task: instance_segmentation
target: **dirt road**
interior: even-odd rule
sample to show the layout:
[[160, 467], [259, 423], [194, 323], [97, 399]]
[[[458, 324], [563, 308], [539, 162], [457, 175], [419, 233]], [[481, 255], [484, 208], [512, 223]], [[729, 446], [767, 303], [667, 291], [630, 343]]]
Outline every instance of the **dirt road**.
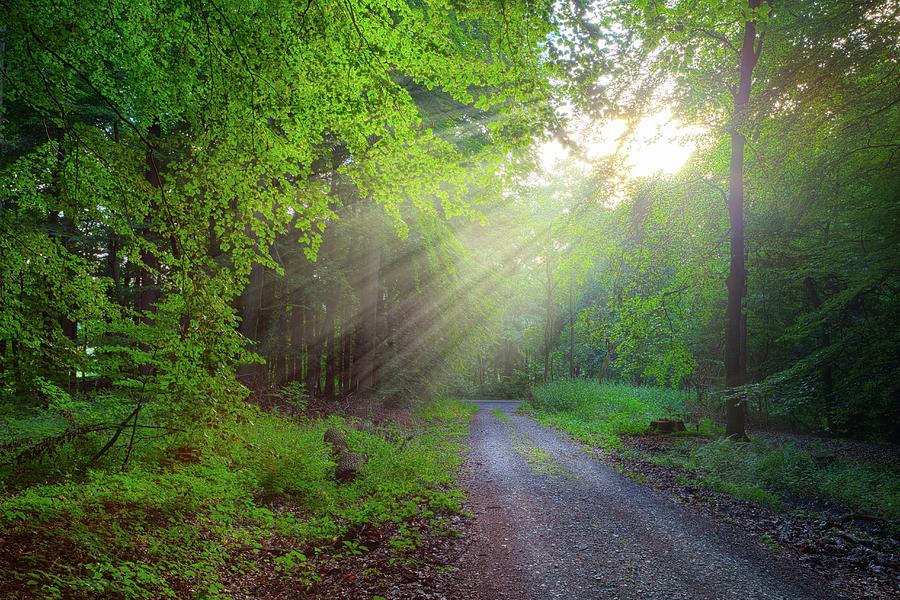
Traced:
[[512, 414], [517, 402], [483, 402], [471, 428], [471, 450], [462, 476], [470, 510], [476, 515], [460, 570], [468, 581], [452, 596], [487, 599], [727, 599], [777, 599], [794, 600], [839, 598], [804, 572], [803, 567], [770, 553], [743, 533], [676, 504], [659, 493], [639, 485], [588, 455], [580, 446], [522, 416]]

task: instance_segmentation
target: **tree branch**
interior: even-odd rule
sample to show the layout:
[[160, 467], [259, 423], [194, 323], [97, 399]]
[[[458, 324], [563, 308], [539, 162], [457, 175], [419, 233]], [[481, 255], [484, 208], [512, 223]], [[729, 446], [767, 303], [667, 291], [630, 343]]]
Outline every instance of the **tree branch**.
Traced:
[[705, 35], [710, 38], [720, 42], [728, 49], [729, 49], [737, 55], [741, 54], [740, 53], [739, 49], [731, 43], [729, 39], [723, 35], [713, 31], [708, 30], [703, 28], [700, 28], [695, 31], [697, 31]]

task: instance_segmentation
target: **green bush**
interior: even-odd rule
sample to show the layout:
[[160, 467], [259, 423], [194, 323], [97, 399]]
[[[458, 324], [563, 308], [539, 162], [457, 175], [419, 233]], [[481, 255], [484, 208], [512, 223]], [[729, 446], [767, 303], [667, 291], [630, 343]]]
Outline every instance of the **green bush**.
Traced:
[[308, 405], [309, 397], [305, 384], [298, 381], [291, 381], [281, 387], [276, 391], [276, 395], [282, 402], [300, 412], [305, 411]]

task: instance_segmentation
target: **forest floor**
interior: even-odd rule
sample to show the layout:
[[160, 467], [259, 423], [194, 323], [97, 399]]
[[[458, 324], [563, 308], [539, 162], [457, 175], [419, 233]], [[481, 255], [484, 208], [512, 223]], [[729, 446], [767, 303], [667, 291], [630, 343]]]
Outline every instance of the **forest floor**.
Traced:
[[[245, 598], [338, 600], [661, 599], [827, 599], [900, 598], [900, 546], [895, 531], [859, 523], [825, 504], [773, 509], [712, 489], [676, 463], [661, 461], [678, 444], [702, 443], [700, 437], [625, 435], [617, 447], [590, 445], [517, 412], [518, 401], [482, 401], [473, 406], [447, 399], [407, 411], [362, 403], [310, 408], [307, 415], [283, 415], [284, 407], [248, 411], [244, 418], [222, 424], [212, 442], [175, 464], [156, 464], [152, 456], [129, 473], [96, 471], [88, 479], [36, 485], [0, 497], [0, 598], [207, 597]], [[333, 426], [343, 431], [351, 448], [368, 459], [354, 482], [337, 483], [323, 432]], [[871, 455], [870, 446], [859, 445], [859, 453]]]
[[[810, 559], [796, 544], [774, 542], [780, 531], [799, 527], [792, 517], [709, 491], [707, 501], [694, 501], [662, 466], [632, 464], [612, 453], [596, 451], [514, 412], [517, 403], [477, 402], [481, 408], [471, 426], [470, 451], [461, 477], [473, 518], [466, 529], [456, 582], [448, 597], [493, 599], [692, 598], [896, 598], [896, 572], [871, 575], [852, 563]], [[850, 547], [854, 538], [823, 521], [821, 530], [806, 531], [814, 545], [836, 536], [835, 543]]]
[[[145, 441], [141, 455], [122, 473], [120, 464], [84, 471], [82, 457], [92, 455], [90, 446], [64, 446], [54, 455], [0, 477], [0, 598], [13, 600], [71, 598], [206, 598], [368, 600], [386, 597], [411, 599], [442, 598], [460, 552], [461, 508], [457, 477], [474, 407], [452, 400], [435, 400], [408, 410], [383, 410], [358, 403], [353, 412], [338, 406], [304, 413], [281, 406], [260, 407], [238, 404], [218, 422], [154, 447]], [[363, 465], [353, 477], [338, 477], [334, 438], [343, 436], [345, 448]], [[67, 468], [63, 477], [51, 470], [56, 464]]]

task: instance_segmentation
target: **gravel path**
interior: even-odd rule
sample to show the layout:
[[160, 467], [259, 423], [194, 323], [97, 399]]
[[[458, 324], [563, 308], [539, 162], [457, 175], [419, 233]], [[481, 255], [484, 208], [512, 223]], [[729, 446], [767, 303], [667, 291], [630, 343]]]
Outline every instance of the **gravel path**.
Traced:
[[490, 599], [700, 599], [778, 599], [793, 600], [838, 598], [822, 586], [817, 587], [803, 567], [768, 552], [746, 534], [678, 505], [653, 490], [642, 487], [590, 456], [578, 445], [546, 429], [527, 417], [512, 414], [516, 402], [478, 401], [481, 411], [475, 416], [471, 429], [471, 446], [462, 481], [468, 495], [468, 509], [476, 515], [461, 566], [469, 580], [452, 597]]

